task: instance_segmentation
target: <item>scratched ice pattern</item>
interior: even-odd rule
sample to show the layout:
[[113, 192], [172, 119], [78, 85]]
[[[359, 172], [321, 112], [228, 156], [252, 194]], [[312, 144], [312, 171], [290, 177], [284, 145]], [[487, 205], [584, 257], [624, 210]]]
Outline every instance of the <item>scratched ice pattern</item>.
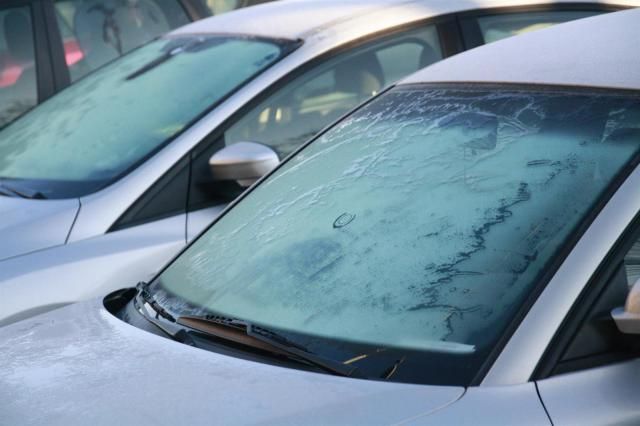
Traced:
[[254, 75], [279, 58], [280, 47], [271, 42], [221, 36], [194, 37], [189, 36], [155, 41], [118, 59], [63, 91], [0, 132], [0, 176], [18, 179], [34, 179], [54, 181], [109, 181], [149, 155], [178, 134], [196, 118]]
[[490, 343], [499, 335], [559, 249], [637, 150], [640, 105], [636, 99], [593, 94], [550, 91], [446, 89], [409, 89], [391, 91], [340, 123], [290, 161], [223, 218], [161, 276], [162, 287], [155, 297], [178, 312], [186, 306], [170, 294], [177, 294], [190, 303], [224, 314], [282, 329], [346, 340], [400, 347], [468, 352]]

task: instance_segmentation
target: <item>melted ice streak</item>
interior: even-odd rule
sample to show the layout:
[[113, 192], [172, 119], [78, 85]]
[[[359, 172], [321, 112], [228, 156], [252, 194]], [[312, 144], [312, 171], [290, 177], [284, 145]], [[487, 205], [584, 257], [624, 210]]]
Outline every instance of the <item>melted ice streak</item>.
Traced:
[[[281, 171], [235, 208], [162, 277], [166, 286], [192, 302], [208, 305], [212, 310], [276, 327], [300, 330], [313, 334], [416, 348], [433, 348], [435, 341], [459, 342], [461, 347], [471, 347], [509, 310], [529, 286], [613, 172], [601, 166], [626, 154], [613, 147], [572, 135], [570, 131], [541, 131], [537, 124], [546, 118], [544, 104], [551, 97], [498, 93], [470, 99], [468, 95], [446, 96], [438, 91], [392, 93], [335, 128], [287, 164]], [[354, 217], [347, 225], [337, 228], [332, 225], [346, 212]], [[593, 194], [587, 196], [578, 188], [593, 187]], [[503, 105], [508, 114], [501, 114], [493, 105]]]

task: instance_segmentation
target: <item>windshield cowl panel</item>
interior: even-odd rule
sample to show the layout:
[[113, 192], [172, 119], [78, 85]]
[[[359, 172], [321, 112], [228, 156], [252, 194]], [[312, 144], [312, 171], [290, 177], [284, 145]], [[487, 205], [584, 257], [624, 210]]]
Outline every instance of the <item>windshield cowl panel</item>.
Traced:
[[[558, 259], [568, 241], [636, 159], [640, 142], [640, 101], [638, 96], [560, 89], [466, 86], [440, 87], [398, 87], [372, 101], [304, 148], [235, 206], [161, 274], [151, 287], [159, 301], [177, 312], [208, 313], [245, 320], [289, 335], [290, 341], [304, 341], [323, 356], [345, 362], [371, 352], [394, 353], [385, 362], [396, 367], [388, 380], [434, 384], [469, 385], [550, 264]], [[380, 371], [353, 362], [369, 378], [380, 379]]]
[[48, 198], [68, 198], [86, 195], [115, 181], [152, 155], [212, 108], [288, 52], [289, 47], [282, 42], [227, 35], [195, 35], [159, 39], [124, 56], [79, 81], [42, 104], [0, 132], [0, 178], [19, 180], [28, 186], [31, 181], [42, 187], [51, 182], [50, 188], [43, 188]]

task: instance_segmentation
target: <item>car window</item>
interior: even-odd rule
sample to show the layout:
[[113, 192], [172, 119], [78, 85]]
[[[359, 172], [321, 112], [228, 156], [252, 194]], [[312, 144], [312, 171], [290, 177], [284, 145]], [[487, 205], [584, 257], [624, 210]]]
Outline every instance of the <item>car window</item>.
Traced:
[[[577, 316], [584, 311], [585, 313], [574, 321], [566, 321], [567, 325], [576, 323], [572, 332], [570, 325], [568, 330], [562, 330], [566, 334], [571, 334], [571, 338], [558, 361], [549, 374], [553, 375], [587, 369], [610, 364], [626, 359], [640, 356], [640, 347], [625, 335], [619, 331], [611, 315], [611, 310], [625, 305], [627, 296], [631, 288], [640, 277], [640, 240], [636, 240], [620, 257], [620, 252], [609, 255], [607, 262], [614, 264], [610, 267], [604, 266], [602, 271], [609, 271], [607, 274], [594, 280], [574, 308], [572, 315]], [[640, 140], [640, 126], [634, 129], [636, 140]], [[627, 138], [632, 137], [630, 129], [626, 129]]]
[[38, 94], [33, 28], [31, 16], [29, 7], [21, 7], [0, 10], [0, 127], [4, 126], [38, 103]]
[[627, 277], [627, 282], [629, 286], [631, 286], [640, 279], [640, 240], [637, 240], [626, 255], [624, 259], [625, 272]]
[[243, 0], [197, 0], [203, 5], [204, 5], [211, 15], [216, 15], [230, 11], [234, 10], [242, 6]]
[[534, 12], [512, 13], [484, 16], [478, 18], [478, 23], [485, 43], [490, 43], [504, 38], [521, 34], [531, 31], [541, 29], [564, 22], [596, 15], [603, 12], [598, 11], [547, 11], [543, 12]]
[[468, 386], [535, 288], [539, 287], [586, 221], [638, 159], [640, 140], [628, 127], [640, 127], [640, 117], [624, 121], [640, 104], [638, 96], [567, 89], [472, 85], [399, 86], [372, 101], [313, 141], [245, 196], [166, 269], [151, 286], [157, 301], [174, 316], [189, 314], [237, 318], [286, 335], [287, 339], [336, 362], [354, 364], [367, 378], [390, 379], [384, 372], [395, 371], [391, 380]]
[[227, 12], [244, 7], [265, 3], [273, 0], [193, 0], [202, 4], [208, 10], [211, 15], [216, 15]]
[[69, 69], [71, 81], [74, 81], [114, 59], [165, 33], [174, 28], [187, 24], [190, 20], [178, 0], [55, 0], [58, 25], [63, 39], [66, 63]]
[[[207, 36], [164, 37], [126, 55], [57, 94], [0, 132], [0, 178], [19, 180], [30, 189], [36, 187], [48, 198], [65, 198], [89, 193], [117, 179], [173, 138], [200, 116], [264, 69], [280, 59], [289, 46], [286, 42], [247, 38], [243, 36]], [[201, 77], [205, 69], [207, 78]]]
[[359, 104], [377, 93], [386, 86], [411, 73], [442, 58], [438, 36], [434, 25], [376, 41], [323, 61], [316, 65], [282, 87], [246, 114], [225, 132], [225, 144], [230, 144], [241, 141], [259, 142], [271, 147], [283, 158], [324, 127]]

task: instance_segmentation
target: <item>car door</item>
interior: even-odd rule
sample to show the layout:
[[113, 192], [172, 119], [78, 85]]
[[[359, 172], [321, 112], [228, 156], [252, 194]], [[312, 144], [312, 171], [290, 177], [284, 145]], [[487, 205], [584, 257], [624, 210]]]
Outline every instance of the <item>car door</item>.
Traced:
[[53, 93], [53, 86], [51, 78], [51, 66], [47, 43], [46, 33], [44, 30], [42, 5], [40, 1], [17, 0], [3, 1], [0, 7], [0, 127], [7, 125]]
[[640, 262], [640, 240], [636, 229], [630, 236], [624, 236], [615, 251], [601, 268], [578, 301], [539, 368], [537, 384], [541, 400], [554, 424], [607, 425], [640, 425], [640, 335], [625, 335], [618, 330], [610, 314], [612, 309], [624, 305], [630, 286], [637, 281]]

